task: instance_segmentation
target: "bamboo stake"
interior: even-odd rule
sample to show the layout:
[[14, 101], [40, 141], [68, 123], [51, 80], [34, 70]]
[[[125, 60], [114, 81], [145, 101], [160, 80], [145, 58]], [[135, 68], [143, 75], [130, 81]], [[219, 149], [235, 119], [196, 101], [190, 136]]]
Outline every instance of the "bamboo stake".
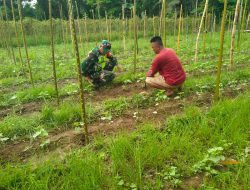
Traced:
[[65, 35], [65, 39], [67, 45], [69, 42], [68, 36], [69, 36], [68, 26], [68, 22], [69, 21], [65, 20], [65, 26], [66, 24], [65, 30], [66, 34]]
[[182, 3], [181, 5], [180, 11], [179, 22], [178, 34], [178, 38], [177, 42], [178, 40], [177, 45], [177, 51], [181, 50], [180, 49], [180, 37], [181, 29], [181, 25], [182, 11]]
[[83, 83], [81, 74], [80, 61], [80, 57], [79, 52], [77, 39], [75, 29], [75, 25], [74, 21], [73, 12], [72, 0], [68, 0], [69, 4], [69, 11], [71, 23], [71, 33], [74, 46], [74, 49], [76, 60], [78, 74], [78, 78], [80, 93], [81, 111], [81, 117], [83, 124], [84, 128], [84, 132], [85, 138], [87, 143], [89, 143], [88, 129], [87, 122], [85, 106], [85, 101], [83, 87]]
[[[36, 46], [38, 45], [37, 31], [35, 26], [33, 30], [34, 31], [34, 36], [35, 36]], [[33, 25], [33, 22], [32, 22], [32, 25]], [[33, 21], [33, 20], [32, 20]]]
[[177, 18], [177, 10], [175, 8], [175, 14], [174, 27], [174, 42], [176, 38], [176, 32]]
[[156, 32], [155, 25], [155, 16], [153, 14], [153, 20], [152, 18], [153, 24], [153, 34], [155, 37]]
[[210, 0], [206, 0], [204, 9], [200, 24], [200, 25], [197, 36], [196, 41], [195, 56], [195, 62], [196, 64], [198, 57], [197, 59], [198, 51], [198, 46], [199, 38], [200, 34], [204, 19], [206, 11], [208, 7], [208, 1]]
[[162, 18], [163, 22], [163, 36], [165, 48], [166, 46], [166, 0], [163, 0], [163, 20]]
[[53, 35], [54, 31], [53, 25], [52, 14], [52, 9], [51, 0], [49, 0], [49, 12], [50, 24], [50, 28], [51, 44], [51, 57], [52, 55], [51, 59], [53, 67], [53, 72], [54, 82], [56, 94], [57, 100], [57, 105], [59, 105], [59, 95], [58, 91], [57, 80], [56, 67], [55, 63], [54, 48], [54, 33]]
[[230, 35], [231, 27], [231, 12], [229, 12], [229, 16], [228, 27], [228, 32]]
[[195, 11], [196, 9], [195, 14], [195, 32], [197, 29], [197, 21], [198, 7], [198, 0], [196, 0], [196, 7]]
[[221, 69], [223, 54], [223, 45], [224, 39], [225, 25], [225, 21], [227, 5], [227, 0], [224, 0], [224, 7], [222, 19], [221, 24], [220, 41], [219, 57], [217, 71], [216, 85], [214, 99], [216, 101], [220, 100], [219, 99], [219, 95], [220, 91], [219, 92], [220, 85], [220, 81]]
[[32, 73], [31, 64], [30, 66], [30, 61], [29, 57], [28, 50], [27, 46], [26, 41], [25, 33], [23, 24], [22, 11], [21, 1], [19, 0], [18, 1], [18, 5], [19, 15], [21, 27], [21, 30], [22, 34], [24, 49], [25, 47], [26, 59], [29, 71], [30, 83], [34, 86], [33, 78]]
[[238, 31], [237, 46], [239, 53], [240, 51], [240, 42], [241, 30], [242, 18], [242, 14], [243, 10], [242, 12], [243, 6], [243, 0], [241, 0], [240, 9], [239, 17], [238, 26]]
[[208, 9], [206, 9], [205, 17], [204, 24], [203, 40], [203, 51], [205, 54], [206, 50], [206, 40], [207, 26], [207, 21], [208, 13]]
[[63, 23], [63, 14], [62, 9], [62, 5], [61, 3], [59, 7], [60, 15], [60, 19], [61, 23], [60, 21], [61, 25], [62, 35], [64, 45], [64, 49], [66, 53], [67, 51], [66, 50], [66, 46], [65, 37]]
[[133, 23], [133, 11], [134, 10], [130, 9], [130, 13], [129, 26], [129, 39], [132, 39], [132, 29], [133, 25], [132, 27]]
[[232, 67], [234, 63], [234, 58], [233, 60], [234, 56], [233, 58], [234, 50], [235, 35], [236, 29], [236, 25], [238, 17], [240, 4], [240, 0], [237, 0], [235, 11], [235, 14], [233, 24], [232, 34], [231, 41], [230, 56], [230, 66]]
[[111, 42], [112, 32], [112, 14], [109, 20], [109, 27], [110, 31], [109, 29], [109, 37]]
[[75, 3], [77, 15], [77, 23], [79, 36], [80, 40], [80, 43], [82, 50], [84, 49], [83, 46], [82, 34], [80, 21], [79, 14], [78, 6], [76, 0]]
[[[245, 22], [246, 12], [247, 0], [245, 0], [245, 3], [244, 8], [242, 21], [241, 28], [241, 32], [243, 32], [241, 36], [241, 39], [244, 37], [244, 30]], [[241, 41], [242, 41], [243, 40], [241, 40]]]
[[246, 29], [248, 29], [248, 26], [250, 18], [250, 14], [249, 12], [247, 21], [246, 25]]
[[[163, 35], [162, 34], [162, 19], [163, 15], [162, 17], [163, 13], [163, 9], [162, 11], [163, 7], [164, 6], [162, 6], [160, 15], [159, 24], [159, 36]], [[163, 1], [165, 0], [162, 0], [162, 4], [163, 4]]]
[[23, 73], [25, 77], [27, 77], [26, 74], [24, 64], [22, 57], [20, 45], [19, 41], [19, 37], [17, 29], [17, 23], [16, 25], [15, 15], [13, 3], [13, 0], [11, 0], [12, 15], [14, 23], [15, 29], [16, 42], [18, 47], [19, 57]]
[[108, 17], [107, 12], [105, 9], [105, 13], [106, 25], [106, 34], [109, 41], [110, 41], [109, 30]]
[[[91, 9], [93, 22], [94, 28], [94, 34], [97, 34], [96, 22], [95, 18], [94, 11], [95, 10]], [[95, 35], [96, 39], [95, 38], [97, 44], [98, 41], [98, 39], [97, 35]]]
[[1, 36], [4, 36], [1, 38], [3, 42], [3, 44], [7, 52], [7, 53], [9, 57], [11, 53], [10, 52], [6, 39], [6, 32], [3, 30], [6, 29], [6, 22], [4, 21], [4, 17], [2, 12], [0, 12], [1, 17], [2, 25], [0, 25], [3, 29]]
[[[16, 66], [16, 61], [15, 54], [13, 48], [11, 44], [11, 37], [9, 32], [7, 32], [7, 36], [6, 43], [9, 48], [10, 46], [10, 49], [12, 57], [13, 62]], [[9, 20], [7, 12], [7, 7], [6, 2], [7, 1], [3, 0], [5, 13], [6, 21], [5, 20], [6, 24], [6, 28], [10, 27], [9, 26]]]
[[84, 21], [85, 29], [85, 33], [86, 43], [87, 41], [86, 45], [88, 45], [89, 39], [88, 35], [87, 22], [87, 15], [85, 11], [85, 17]]
[[134, 73], [136, 73], [136, 69], [137, 57], [137, 27], [136, 12], [136, 0], [134, 0], [133, 17], [134, 15]]
[[124, 6], [122, 6], [122, 13], [123, 27], [123, 46], [124, 52], [125, 54], [126, 46], [126, 35], [125, 20], [125, 15]]
[[144, 20], [144, 40], [146, 37], [146, 11], [145, 9]]

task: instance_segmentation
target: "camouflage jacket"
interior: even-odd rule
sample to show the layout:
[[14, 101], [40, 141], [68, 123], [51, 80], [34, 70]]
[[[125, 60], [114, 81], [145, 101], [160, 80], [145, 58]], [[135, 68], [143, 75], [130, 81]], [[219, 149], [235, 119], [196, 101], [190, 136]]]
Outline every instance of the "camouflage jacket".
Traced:
[[[84, 76], [88, 76], [92, 78], [92, 79], [97, 78], [99, 77], [103, 69], [104, 70], [110, 70], [112, 71], [114, 67], [115, 66], [117, 65], [117, 61], [115, 57], [112, 55], [110, 51], [105, 55], [103, 55], [99, 52], [99, 48], [97, 47], [96, 47], [90, 51], [87, 58], [85, 59], [81, 65], [81, 69]], [[106, 62], [104, 67], [102, 66], [102, 62], [104, 62], [104, 57], [105, 57], [110, 60], [107, 63]], [[102, 58], [102, 60], [100, 59], [99, 61], [99, 58]]]

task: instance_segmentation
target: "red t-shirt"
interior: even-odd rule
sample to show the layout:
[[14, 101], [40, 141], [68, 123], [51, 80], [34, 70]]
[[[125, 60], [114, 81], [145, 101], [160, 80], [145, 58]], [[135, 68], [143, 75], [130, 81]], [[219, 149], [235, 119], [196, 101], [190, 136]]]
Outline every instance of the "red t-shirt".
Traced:
[[157, 54], [153, 61], [152, 65], [150, 69], [147, 73], [147, 77], [153, 77], [158, 71], [162, 77], [163, 76], [167, 84], [173, 86], [182, 84], [185, 80], [186, 79], [186, 75], [184, 70], [179, 59], [176, 54], [174, 50], [169, 48], [165, 48], [161, 50], [159, 54]]

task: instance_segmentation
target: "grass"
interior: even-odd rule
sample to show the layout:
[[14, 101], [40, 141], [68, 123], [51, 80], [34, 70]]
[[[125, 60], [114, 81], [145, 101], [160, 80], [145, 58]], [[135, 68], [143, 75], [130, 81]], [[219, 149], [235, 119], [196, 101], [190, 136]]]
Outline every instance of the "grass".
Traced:
[[[225, 165], [220, 168], [220, 160], [212, 162], [205, 162], [205, 166], [200, 168], [199, 172], [204, 173], [203, 182], [202, 186], [207, 189], [211, 189], [215, 188], [220, 189], [246, 189], [250, 186], [249, 182], [250, 178], [248, 165], [250, 161], [246, 151], [249, 144], [249, 127], [250, 91], [236, 99], [222, 101], [215, 105], [206, 113], [196, 107], [191, 107], [186, 110], [184, 115], [180, 116], [175, 116], [167, 120], [164, 126], [158, 126], [161, 128], [156, 128], [150, 123], [145, 123], [140, 126], [139, 129], [131, 134], [126, 133], [122, 133], [112, 137], [99, 137], [87, 146], [71, 153], [62, 161], [55, 159], [51, 160], [32, 168], [32, 163], [13, 167], [10, 165], [2, 166], [0, 173], [0, 187], [4, 189], [80, 189], [103, 189], [107, 188], [116, 189], [161, 189], [164, 187], [179, 187], [186, 177], [196, 175], [195, 165], [205, 159], [210, 149], [209, 159], [213, 160], [215, 156], [222, 156], [226, 158], [232, 158], [240, 162], [235, 165]], [[209, 166], [209, 171], [205, 168]], [[222, 151], [215, 152], [217, 149]]]

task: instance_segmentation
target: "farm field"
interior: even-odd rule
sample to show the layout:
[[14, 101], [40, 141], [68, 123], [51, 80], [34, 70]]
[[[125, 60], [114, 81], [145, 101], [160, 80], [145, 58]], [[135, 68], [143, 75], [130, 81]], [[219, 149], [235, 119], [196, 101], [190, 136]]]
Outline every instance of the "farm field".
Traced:
[[[134, 58], [134, 40], [127, 30], [125, 49], [123, 39], [116, 30], [111, 38], [112, 52], [122, 69], [115, 68], [116, 77], [112, 82], [97, 89], [83, 78], [83, 87], [89, 142], [86, 138], [82, 118], [76, 59], [70, 37], [64, 42], [57, 33], [54, 45], [59, 104], [57, 104], [57, 95], [54, 84], [49, 37], [42, 32], [37, 36], [41, 39], [40, 45], [32, 34], [27, 34], [27, 45], [29, 53], [29, 61], [33, 77], [33, 85], [29, 79], [29, 70], [26, 64], [25, 49], [21, 48], [24, 66], [22, 66], [14, 36], [10, 40], [13, 44], [12, 49], [15, 53], [14, 60], [10, 51], [0, 41], [0, 121], [0, 190], [11, 189], [132, 189], [202, 189], [206, 190], [235, 189], [247, 190], [250, 186], [250, 44], [250, 33], [242, 30], [240, 48], [235, 47], [234, 56], [234, 64], [230, 65], [231, 30], [225, 30], [223, 45], [223, 60], [221, 68], [219, 101], [214, 100], [215, 92], [220, 38], [219, 23], [217, 31], [209, 30], [200, 35], [197, 61], [195, 62], [196, 32], [191, 30], [189, 24], [185, 25], [187, 31], [180, 35], [180, 47], [178, 47], [177, 29], [166, 34], [166, 46], [175, 50], [187, 74], [187, 78], [181, 91], [173, 97], [168, 97], [165, 91], [151, 88], [145, 84], [146, 73], [150, 67], [155, 55], [151, 47], [150, 40], [155, 32], [149, 25], [147, 35], [143, 34], [143, 30], [139, 31], [138, 48], [135, 71]], [[90, 50], [100, 43], [107, 36], [90, 32], [92, 39], [87, 42], [81, 42], [78, 35], [80, 61], [84, 60]]]
[[[166, 185], [176, 187], [201, 185], [203, 183], [204, 187], [211, 187], [219, 185], [240, 187], [242, 183], [247, 187], [249, 186], [249, 167], [248, 148], [249, 110], [250, 106], [249, 97], [250, 68], [249, 63], [249, 42], [245, 42], [241, 45], [248, 51], [236, 55], [234, 69], [229, 68], [227, 56], [227, 41], [225, 45], [225, 57], [221, 84], [222, 98], [221, 102], [213, 106], [213, 92], [215, 84], [217, 43], [213, 41], [206, 49], [206, 54], [200, 53], [199, 61], [194, 65], [193, 60], [191, 39], [178, 54], [188, 74], [187, 80], [182, 92], [174, 98], [168, 98], [163, 91], [149, 88], [144, 89], [144, 83], [145, 73], [150, 65], [153, 54], [147, 40], [141, 39], [139, 43], [138, 70], [135, 74], [131, 71], [133, 67], [132, 52], [128, 51], [124, 53], [119, 46], [119, 41], [113, 41], [113, 52], [117, 57], [123, 69], [117, 76], [112, 84], [97, 90], [93, 89], [89, 84], [85, 82], [86, 105], [91, 143], [85, 146], [79, 123], [80, 117], [80, 105], [78, 101], [78, 92], [74, 58], [70, 53], [64, 54], [63, 45], [55, 45], [58, 73], [59, 93], [61, 101], [59, 107], [56, 106], [55, 93], [50, 72], [51, 68], [48, 46], [35, 46], [30, 48], [31, 60], [34, 76], [34, 88], [30, 85], [20, 73], [21, 68], [17, 65], [13, 66], [4, 53], [0, 54], [3, 66], [1, 72], [1, 141], [1, 187], [23, 189], [48, 187], [77, 189], [83, 185], [87, 190], [96, 187], [105, 187], [110, 188], [132, 186], [138, 187], [159, 188]], [[236, 165], [222, 165], [215, 161], [221, 156], [238, 161]], [[78, 177], [78, 168], [86, 172]], [[231, 181], [234, 175], [240, 176], [235, 181]], [[174, 39], [170, 37], [169, 41], [174, 45]], [[112, 180], [104, 179], [108, 175]], [[85, 179], [88, 183], [79, 183]]]

